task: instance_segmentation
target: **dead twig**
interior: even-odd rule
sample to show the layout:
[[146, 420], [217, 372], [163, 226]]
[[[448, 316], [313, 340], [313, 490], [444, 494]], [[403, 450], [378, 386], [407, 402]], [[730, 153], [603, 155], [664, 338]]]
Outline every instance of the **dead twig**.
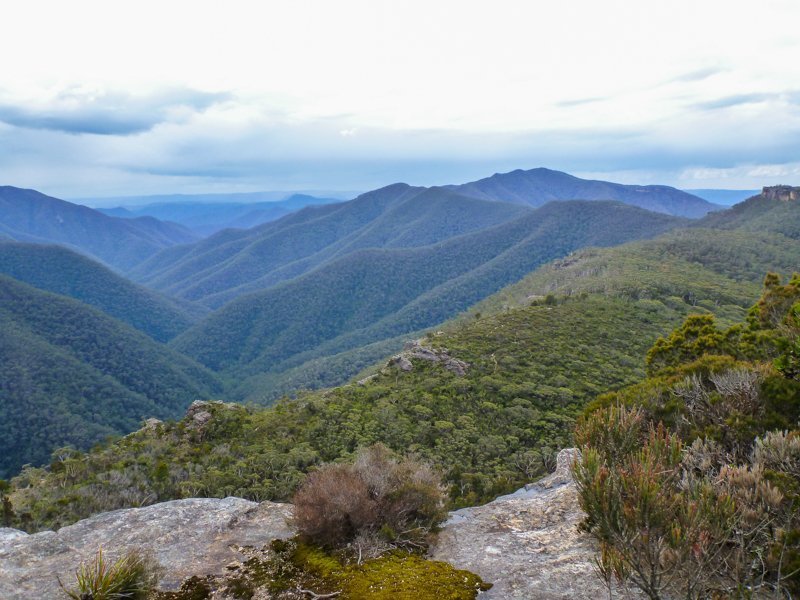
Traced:
[[309, 595], [313, 600], [323, 600], [333, 598], [341, 594], [343, 592], [339, 591], [325, 594], [318, 594], [310, 590], [298, 588], [298, 592], [305, 595]]

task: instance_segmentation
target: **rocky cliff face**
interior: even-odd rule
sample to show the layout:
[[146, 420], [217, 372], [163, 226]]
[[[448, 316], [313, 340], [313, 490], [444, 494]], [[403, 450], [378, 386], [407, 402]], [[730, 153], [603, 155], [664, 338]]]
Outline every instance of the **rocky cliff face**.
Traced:
[[778, 200], [787, 202], [790, 201], [797, 201], [800, 197], [800, 187], [795, 187], [784, 185], [774, 186], [764, 187], [762, 191], [762, 195], [769, 200]]
[[[0, 529], [0, 599], [59, 598], [57, 575], [69, 586], [79, 562], [92, 558], [100, 546], [111, 558], [133, 548], [147, 548], [165, 570], [159, 586], [163, 589], [177, 589], [183, 579], [193, 575], [220, 574], [233, 562], [245, 559], [238, 548], [244, 546], [262, 547], [274, 539], [294, 535], [286, 520], [291, 516], [291, 505], [266, 502], [259, 504], [236, 498], [179, 500], [137, 509], [127, 509], [101, 514], [57, 531], [28, 535], [14, 530]], [[608, 596], [608, 591], [594, 570], [595, 545], [589, 537], [579, 533], [576, 527], [582, 517], [569, 471], [575, 450], [564, 450], [559, 454], [557, 472], [532, 485], [482, 506], [452, 512], [430, 556], [474, 572], [495, 586], [479, 597], [489, 600], [537, 599], [542, 600], [593, 600]]]

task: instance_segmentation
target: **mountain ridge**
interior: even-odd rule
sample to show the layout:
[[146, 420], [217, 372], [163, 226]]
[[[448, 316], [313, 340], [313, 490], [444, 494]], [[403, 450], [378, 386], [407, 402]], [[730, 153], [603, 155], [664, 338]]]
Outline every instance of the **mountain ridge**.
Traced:
[[206, 314], [204, 307], [192, 305], [186, 302], [174, 300], [149, 289], [137, 285], [119, 275], [107, 267], [65, 247], [53, 244], [43, 245], [0, 240], [0, 272], [39, 289], [70, 297], [96, 308], [161, 342], [165, 342], [174, 337]]
[[615, 200], [657, 212], [698, 219], [711, 211], [725, 208], [688, 193], [669, 186], [659, 185], [627, 185], [598, 180], [582, 179], [564, 172], [540, 167], [528, 170], [519, 169], [506, 173], [496, 173], [489, 177], [463, 184], [454, 184], [445, 187], [466, 195], [489, 200], [499, 200], [524, 204], [536, 207], [553, 200]]
[[0, 478], [16, 471], [25, 463], [41, 463], [48, 460], [53, 449], [70, 444], [85, 449], [111, 435], [127, 434], [149, 416], [176, 417], [196, 398], [220, 392], [222, 386], [216, 376], [200, 365], [100, 311], [71, 298], [40, 290], [5, 275], [0, 275], [0, 389], [0, 410], [5, 427], [0, 432]]
[[69, 247], [123, 272], [167, 246], [194, 241], [198, 238], [180, 225], [160, 221], [151, 217], [139, 217], [135, 219], [123, 219], [105, 215], [93, 209], [48, 196], [35, 190], [0, 185], [0, 232], [6, 237], [17, 241], [39, 243], [55, 243]]

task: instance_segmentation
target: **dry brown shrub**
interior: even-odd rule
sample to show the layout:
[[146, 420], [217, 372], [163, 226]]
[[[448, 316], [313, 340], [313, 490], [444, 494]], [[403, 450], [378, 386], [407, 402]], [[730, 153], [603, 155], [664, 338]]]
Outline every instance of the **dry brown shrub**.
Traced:
[[331, 464], [311, 473], [294, 497], [294, 520], [299, 531], [322, 545], [331, 546], [337, 545], [340, 540], [351, 539], [362, 529], [371, 527], [375, 523], [378, 512], [377, 504], [364, 481], [347, 465]]
[[300, 534], [319, 544], [330, 547], [344, 546], [353, 541], [380, 538], [392, 547], [424, 545], [425, 536], [447, 516], [444, 507], [444, 489], [439, 475], [427, 464], [408, 458], [399, 460], [384, 446], [376, 445], [359, 451], [352, 465], [327, 465], [310, 474], [295, 496], [295, 523]]

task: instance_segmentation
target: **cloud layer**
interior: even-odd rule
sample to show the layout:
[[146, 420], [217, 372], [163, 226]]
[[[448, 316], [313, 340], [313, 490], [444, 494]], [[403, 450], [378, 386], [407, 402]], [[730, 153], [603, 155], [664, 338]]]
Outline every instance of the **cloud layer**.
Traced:
[[0, 66], [0, 183], [32, 187], [63, 197], [101, 195], [282, 189], [368, 189], [400, 180], [418, 184], [439, 184], [474, 179], [499, 171], [543, 166], [631, 183], [664, 183], [688, 187], [752, 188], [777, 182], [798, 183], [796, 141], [800, 132], [800, 43], [794, 27], [800, 20], [800, 5], [791, 0], [739, 4], [721, 0], [630, 3], [624, 0], [548, 4], [503, 0], [491, 5], [468, 0], [431, 3], [411, 0], [401, 6], [388, 0], [288, 3], [233, 1], [222, 10], [217, 3], [108, 3], [76, 0], [68, 6], [53, 1], [43, 22], [41, 6], [15, 5], [0, 43], [0, 55], [16, 57]]

